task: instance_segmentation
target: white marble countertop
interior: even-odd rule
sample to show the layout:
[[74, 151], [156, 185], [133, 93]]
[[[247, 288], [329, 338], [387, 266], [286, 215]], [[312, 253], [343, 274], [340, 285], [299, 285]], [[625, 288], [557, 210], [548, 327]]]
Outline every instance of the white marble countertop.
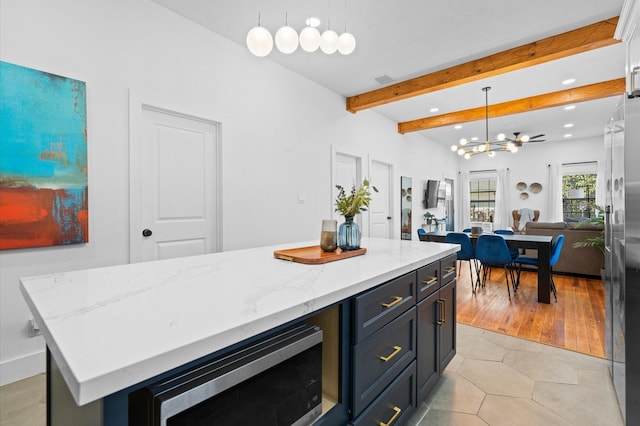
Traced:
[[274, 259], [273, 250], [318, 245], [317, 241], [225, 252], [206, 255], [22, 278], [21, 291], [77, 404], [86, 404], [238, 342], [350, 297], [371, 287], [457, 251], [458, 245], [382, 239], [363, 239], [362, 246], [369, 251], [364, 255], [321, 265], [307, 265]]

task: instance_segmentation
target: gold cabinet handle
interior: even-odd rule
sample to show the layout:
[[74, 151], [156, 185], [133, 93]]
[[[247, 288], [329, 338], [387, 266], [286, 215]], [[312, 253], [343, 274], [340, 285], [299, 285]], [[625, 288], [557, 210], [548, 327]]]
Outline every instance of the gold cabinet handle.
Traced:
[[399, 407], [395, 406], [393, 408], [394, 412], [393, 416], [390, 418], [388, 422], [379, 422], [379, 426], [390, 426], [395, 420], [398, 417], [402, 410]]
[[437, 322], [437, 324], [441, 326], [445, 324], [446, 311], [446, 307], [445, 302], [443, 299], [440, 299], [436, 302], [442, 306], [440, 318]]
[[437, 281], [437, 277], [432, 277], [428, 280], [424, 281], [422, 281], [422, 284], [427, 285], [429, 285]]
[[394, 346], [394, 351], [390, 354], [387, 356], [381, 356], [379, 357], [382, 361], [387, 362], [398, 354], [402, 349], [400, 346]]
[[401, 296], [396, 296], [394, 300], [394, 301], [387, 303], [382, 303], [382, 306], [386, 308], [389, 308], [393, 306], [403, 300], [403, 297]]
[[444, 272], [449, 273], [454, 272], [456, 268], [454, 267], [456, 266], [452, 266], [450, 267]]

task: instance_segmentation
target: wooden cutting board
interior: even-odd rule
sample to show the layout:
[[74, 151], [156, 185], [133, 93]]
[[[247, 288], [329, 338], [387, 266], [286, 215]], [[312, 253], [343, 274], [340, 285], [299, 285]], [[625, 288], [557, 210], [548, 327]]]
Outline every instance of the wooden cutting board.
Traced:
[[322, 264], [365, 254], [367, 250], [366, 247], [351, 251], [342, 251], [338, 248], [335, 252], [324, 252], [319, 246], [314, 246], [298, 248], [279, 250], [274, 251], [274, 258], [306, 264]]

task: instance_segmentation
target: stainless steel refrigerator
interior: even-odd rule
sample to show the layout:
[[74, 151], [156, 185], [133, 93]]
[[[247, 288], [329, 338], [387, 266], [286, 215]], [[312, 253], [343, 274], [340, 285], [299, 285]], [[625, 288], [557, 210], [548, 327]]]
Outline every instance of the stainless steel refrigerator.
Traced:
[[627, 425], [640, 424], [640, 97], [630, 97], [626, 95], [605, 129], [606, 176], [605, 237], [605, 277], [607, 357], [610, 361], [610, 369], [620, 408]]

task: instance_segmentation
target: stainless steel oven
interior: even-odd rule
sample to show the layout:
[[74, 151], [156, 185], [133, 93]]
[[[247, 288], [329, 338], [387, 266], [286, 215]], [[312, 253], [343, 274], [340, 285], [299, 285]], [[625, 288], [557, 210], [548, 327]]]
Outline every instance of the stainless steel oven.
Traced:
[[258, 425], [264, 426], [307, 425], [312, 423], [322, 414], [322, 332], [319, 327], [303, 324], [237, 350], [228, 355], [200, 365], [138, 390], [129, 395], [129, 424], [145, 426]]

